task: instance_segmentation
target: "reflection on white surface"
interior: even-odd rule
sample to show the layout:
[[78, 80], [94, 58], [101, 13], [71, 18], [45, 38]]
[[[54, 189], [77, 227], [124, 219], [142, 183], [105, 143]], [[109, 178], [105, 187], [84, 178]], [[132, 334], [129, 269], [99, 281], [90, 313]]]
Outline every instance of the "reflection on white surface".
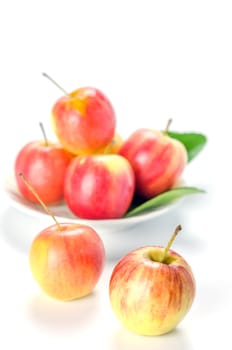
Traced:
[[115, 350], [149, 350], [159, 349], [166, 350], [171, 350], [169, 349], [176, 350], [183, 349], [190, 350], [192, 349], [191, 344], [187, 336], [187, 332], [179, 327], [171, 332], [165, 335], [157, 337], [147, 337], [131, 333], [123, 328], [119, 328], [114, 332], [112, 336], [111, 341], [109, 348]]

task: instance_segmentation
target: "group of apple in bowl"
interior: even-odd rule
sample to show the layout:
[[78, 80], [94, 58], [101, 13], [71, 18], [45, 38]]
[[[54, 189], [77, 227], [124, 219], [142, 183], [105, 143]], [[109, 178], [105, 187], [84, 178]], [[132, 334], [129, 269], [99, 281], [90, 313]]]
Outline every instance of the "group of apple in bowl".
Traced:
[[[63, 95], [52, 107], [52, 126], [59, 141], [56, 145], [47, 140], [28, 142], [18, 153], [15, 160], [15, 176], [19, 190], [24, 197], [33, 202], [46, 206], [65, 200], [70, 210], [80, 218], [93, 219], [101, 219], [122, 218], [130, 206], [136, 193], [147, 200], [171, 188], [180, 177], [187, 163], [188, 157], [186, 149], [182, 142], [170, 137], [167, 132], [144, 128], [134, 131], [126, 140], [122, 140], [116, 129], [116, 116], [110, 101], [100, 90], [90, 87], [84, 87]], [[125, 327], [137, 333], [145, 335], [159, 335], [171, 331], [184, 317], [191, 307], [195, 294], [195, 279], [190, 266], [180, 255], [169, 248], [181, 227], [178, 226], [166, 247], [151, 246], [139, 248], [125, 255], [114, 267], [109, 284], [109, 295], [113, 311]], [[68, 300], [79, 299], [89, 294], [95, 287], [103, 271], [105, 260], [105, 248], [99, 234], [90, 226], [78, 223], [60, 223], [52, 214], [55, 224], [46, 228], [37, 235], [32, 242], [29, 255], [30, 265], [33, 276], [45, 293], [60, 300]]]
[[57, 204], [63, 199], [73, 214], [80, 218], [87, 219], [112, 219], [123, 218], [128, 211], [135, 197], [139, 198], [145, 201], [172, 188], [180, 178], [188, 160], [186, 148], [182, 142], [169, 136], [166, 130], [162, 132], [158, 130], [143, 128], [134, 131], [125, 141], [116, 130], [116, 117], [113, 106], [109, 100], [100, 90], [90, 87], [83, 87], [63, 96], [55, 103], [52, 109], [52, 127], [59, 142], [55, 143], [49, 142], [44, 134], [44, 140], [28, 142], [17, 155], [15, 163], [15, 172], [18, 188], [21, 194], [30, 201], [38, 202], [38, 200], [17, 174], [23, 173], [45, 204]]

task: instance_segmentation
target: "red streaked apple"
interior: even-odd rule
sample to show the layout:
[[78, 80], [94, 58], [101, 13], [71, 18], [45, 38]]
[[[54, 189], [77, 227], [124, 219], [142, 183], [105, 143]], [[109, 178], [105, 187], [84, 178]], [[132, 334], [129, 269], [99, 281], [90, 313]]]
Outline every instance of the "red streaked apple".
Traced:
[[50, 296], [57, 299], [66, 301], [83, 297], [91, 293], [98, 281], [102, 273], [105, 260], [105, 252], [102, 240], [94, 229], [87, 225], [72, 223], [59, 223], [46, 228], [37, 234], [31, 245], [29, 258], [31, 271], [35, 279], [43, 291]]
[[44, 140], [36, 140], [27, 143], [20, 149], [16, 156], [14, 166], [14, 172], [17, 185], [20, 192], [27, 200], [38, 203], [38, 201], [32, 192], [28, 188], [18, 175], [18, 174], [22, 172], [37, 192], [45, 204], [53, 204], [62, 200], [63, 196], [64, 178], [67, 167], [73, 157], [74, 156], [64, 149], [62, 145]]
[[64, 197], [68, 206], [72, 212], [80, 218], [93, 219], [110, 219], [122, 217], [128, 209], [132, 201], [135, 189], [134, 172], [129, 162], [122, 156], [114, 154], [104, 155], [78, 156], [73, 159], [67, 169], [64, 184]]
[[164, 132], [147, 128], [143, 128], [134, 131], [124, 142], [119, 152], [119, 154], [128, 159], [134, 169], [136, 181], [136, 189], [139, 194], [148, 199], [172, 188], [181, 176], [187, 163], [187, 152], [183, 144], [179, 141], [170, 137]]
[[59, 223], [56, 219], [54, 215], [40, 198], [23, 174], [18, 175], [38, 200], [45, 210], [54, 220], [55, 224], [44, 229], [36, 235], [32, 242], [29, 253], [29, 260], [31, 271], [40, 288], [48, 295], [54, 298], [65, 301], [71, 300], [83, 297], [92, 292], [96, 285], [102, 273], [105, 262], [105, 251], [102, 239], [94, 229], [87, 225], [75, 223]]
[[115, 265], [110, 279], [109, 290], [110, 302], [114, 313], [124, 326], [133, 332], [144, 335], [160, 335], [171, 331], [181, 322], [190, 309], [194, 299], [195, 295], [196, 284], [192, 269], [185, 259], [176, 252], [170, 249], [170, 247], [176, 235], [181, 228], [179, 225], [175, 231], [166, 248], [158, 246], [148, 246], [139, 248], [127, 254]]
[[58, 139], [65, 149], [76, 155], [91, 154], [108, 145], [114, 137], [116, 125], [116, 117], [114, 109], [110, 100], [102, 91], [96, 88], [88, 86], [79, 88], [69, 93], [66, 91], [59, 85], [47, 74], [43, 72], [43, 75], [51, 81], [63, 91], [64, 95], [57, 100], [53, 106], [52, 111], [52, 123], [53, 129]]

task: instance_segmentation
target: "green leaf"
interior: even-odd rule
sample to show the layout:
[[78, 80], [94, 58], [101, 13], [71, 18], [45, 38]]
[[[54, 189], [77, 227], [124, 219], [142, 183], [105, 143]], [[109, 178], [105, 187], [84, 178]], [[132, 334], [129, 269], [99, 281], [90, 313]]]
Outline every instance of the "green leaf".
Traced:
[[178, 187], [162, 193], [150, 199], [134, 208], [130, 210], [126, 213], [125, 217], [129, 217], [135, 215], [140, 214], [144, 212], [152, 210], [158, 207], [160, 207], [169, 204], [174, 201], [178, 199], [187, 195], [201, 193], [205, 193], [205, 191], [201, 189], [194, 187]]
[[203, 134], [191, 132], [192, 133], [184, 133], [174, 132], [168, 131], [167, 134], [171, 137], [178, 140], [183, 143], [187, 151], [188, 157], [188, 163], [198, 155], [205, 145], [207, 141], [207, 137]]

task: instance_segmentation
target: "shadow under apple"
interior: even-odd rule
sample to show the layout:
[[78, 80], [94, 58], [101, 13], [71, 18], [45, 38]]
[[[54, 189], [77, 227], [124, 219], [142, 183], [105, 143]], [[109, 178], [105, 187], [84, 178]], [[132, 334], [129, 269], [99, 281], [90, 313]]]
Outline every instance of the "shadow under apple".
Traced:
[[94, 321], [100, 312], [99, 297], [98, 293], [95, 289], [91, 294], [82, 298], [71, 301], [64, 302], [52, 298], [43, 294], [36, 295], [28, 302], [26, 311], [29, 320], [35, 324], [36, 326], [42, 328], [46, 332], [54, 332], [65, 333], [74, 330], [76, 334], [87, 325], [90, 326], [92, 321]]
[[139, 349], [148, 350], [160, 349], [164, 350], [168, 350], [172, 349], [173, 350], [186, 349], [191, 350], [192, 348], [187, 336], [184, 331], [180, 328], [175, 329], [169, 333], [159, 336], [144, 336], [137, 334], [133, 333], [126, 329], [121, 327], [121, 328], [116, 329], [112, 336], [110, 340], [109, 348], [113, 350], [135, 350]]

